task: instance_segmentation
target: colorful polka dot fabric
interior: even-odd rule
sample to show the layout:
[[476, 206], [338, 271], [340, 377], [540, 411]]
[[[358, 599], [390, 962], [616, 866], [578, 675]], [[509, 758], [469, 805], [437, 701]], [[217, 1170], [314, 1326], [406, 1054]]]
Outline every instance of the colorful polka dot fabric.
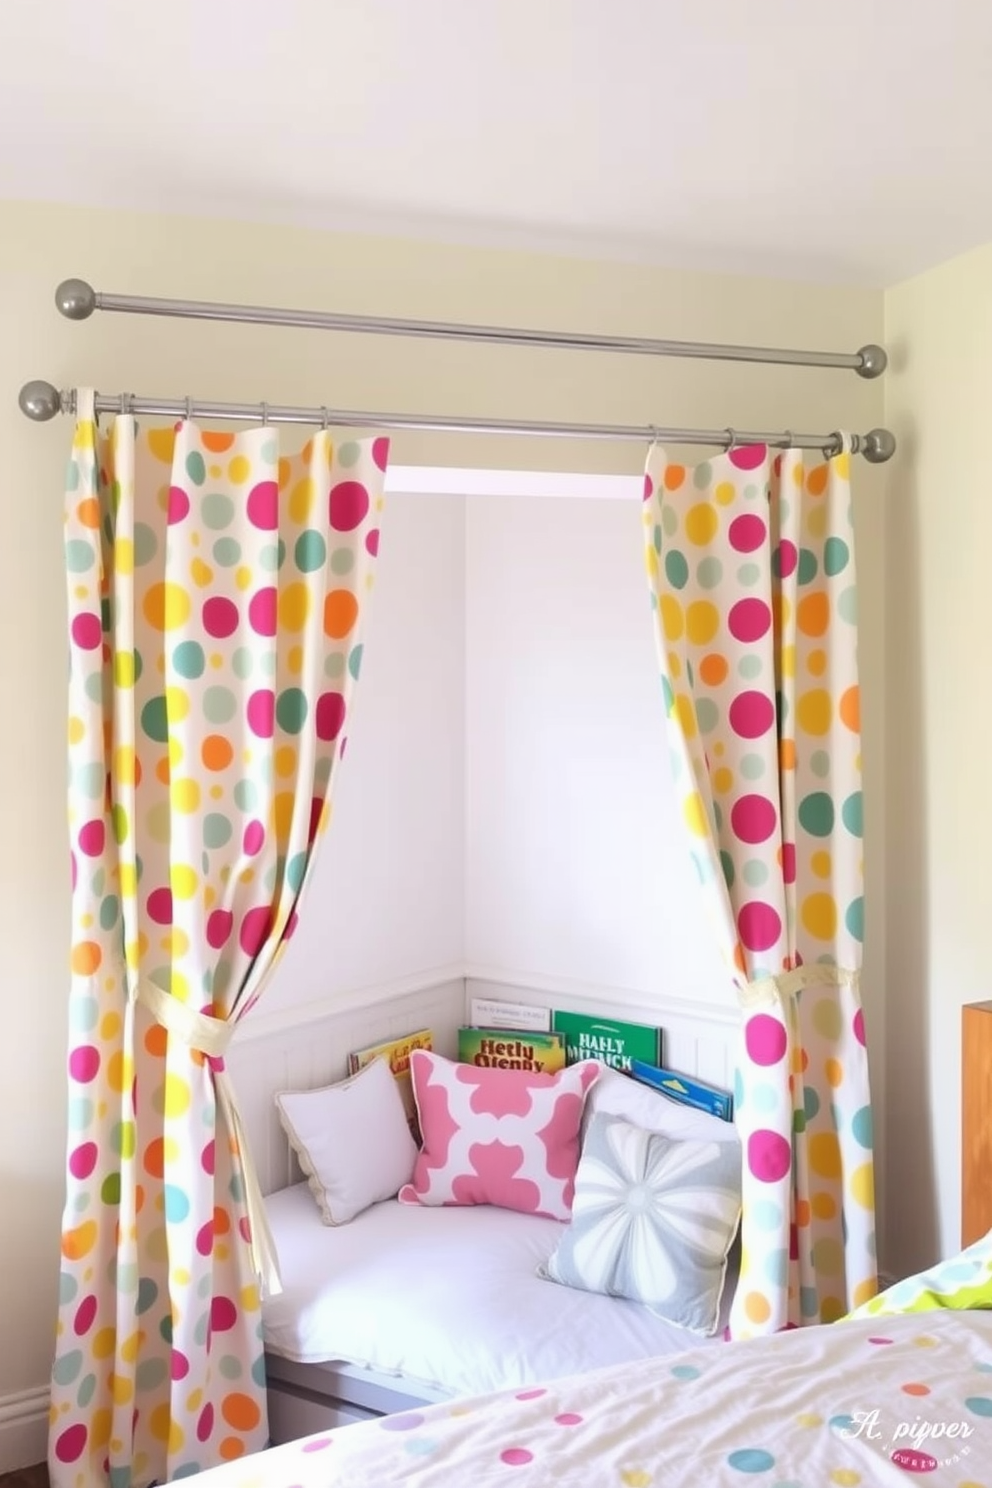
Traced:
[[992, 1488], [992, 1313], [943, 1314], [931, 1327], [931, 1318], [899, 1318], [806, 1329], [619, 1366], [519, 1391], [443, 1404], [314, 1436], [207, 1474], [205, 1488], [461, 1488], [511, 1488], [515, 1483], [568, 1488], [860, 1488], [906, 1488], [919, 1478], [930, 1488]]
[[377, 550], [388, 442], [314, 435], [299, 452], [282, 455], [274, 428], [215, 434], [192, 424], [139, 430], [131, 416], [115, 418], [108, 438], [94, 423], [92, 394], [83, 393], [68, 472], [66, 538], [70, 633], [69, 742], [73, 925], [70, 1004], [68, 1172], [57, 1349], [52, 1378], [50, 1468], [56, 1488], [125, 1487], [180, 1477], [262, 1448], [267, 1438], [257, 1248], [246, 1205], [253, 1169], [233, 1125], [222, 1048], [234, 1026], [254, 1005], [293, 930], [345, 744], [353, 690], [361, 662], [360, 626]]
[[671, 764], [694, 863], [717, 934], [740, 994], [744, 1021], [734, 1109], [744, 1151], [741, 1279], [732, 1311], [731, 1336], [743, 1337], [840, 1317], [876, 1292], [871, 1105], [858, 977], [863, 937], [862, 808], [855, 574], [848, 451], [809, 467], [797, 449], [774, 455], [764, 446], [741, 447], [693, 468], [670, 462], [660, 448], [649, 453], [644, 494], [646, 557], [661, 669]]

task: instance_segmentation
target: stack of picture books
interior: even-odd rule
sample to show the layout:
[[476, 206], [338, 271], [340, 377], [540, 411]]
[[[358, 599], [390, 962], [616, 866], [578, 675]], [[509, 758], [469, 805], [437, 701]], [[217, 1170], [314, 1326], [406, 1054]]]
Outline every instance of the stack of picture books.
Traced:
[[353, 1075], [373, 1060], [380, 1057], [386, 1059], [398, 1084], [411, 1130], [419, 1142], [417, 1117], [410, 1072], [410, 1055], [414, 1049], [433, 1050], [433, 1031], [428, 1028], [422, 1028], [410, 1034], [373, 1044], [348, 1054], [348, 1072]]
[[635, 1058], [656, 1065], [661, 1054], [662, 1032], [656, 1027], [583, 1014], [560, 1011], [533, 1005], [473, 998], [470, 1007], [472, 1025], [459, 1029], [458, 1056], [461, 1061], [482, 1065], [523, 1068], [552, 1073], [581, 1059], [595, 1058], [629, 1074]]

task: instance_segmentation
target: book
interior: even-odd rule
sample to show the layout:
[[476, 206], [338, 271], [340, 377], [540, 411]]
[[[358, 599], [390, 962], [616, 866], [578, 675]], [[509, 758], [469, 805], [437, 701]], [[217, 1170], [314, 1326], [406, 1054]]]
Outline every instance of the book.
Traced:
[[489, 1029], [508, 1028], [522, 1031], [547, 1032], [551, 1030], [551, 1008], [527, 1004], [479, 998], [472, 998], [470, 1006], [470, 1018], [473, 1025]]
[[662, 1034], [660, 1029], [647, 1025], [570, 1012], [554, 1011], [552, 1028], [565, 1035], [566, 1063], [571, 1064], [585, 1058], [594, 1058], [616, 1069], [629, 1072], [633, 1058], [654, 1065], [661, 1059]]
[[349, 1053], [348, 1058], [348, 1072], [353, 1075], [378, 1056], [386, 1059], [397, 1082], [412, 1131], [416, 1130], [416, 1111], [410, 1072], [410, 1054], [415, 1049], [433, 1050], [433, 1030], [424, 1028], [398, 1038], [377, 1043]]
[[518, 1069], [551, 1074], [563, 1068], [566, 1062], [565, 1038], [550, 1032], [537, 1032], [499, 1028], [466, 1027], [458, 1029], [458, 1058], [460, 1062], [488, 1068]]
[[661, 1091], [671, 1098], [683, 1104], [703, 1110], [728, 1122], [733, 1121], [733, 1096], [730, 1092], [693, 1077], [634, 1059], [631, 1063], [631, 1073], [634, 1078]]

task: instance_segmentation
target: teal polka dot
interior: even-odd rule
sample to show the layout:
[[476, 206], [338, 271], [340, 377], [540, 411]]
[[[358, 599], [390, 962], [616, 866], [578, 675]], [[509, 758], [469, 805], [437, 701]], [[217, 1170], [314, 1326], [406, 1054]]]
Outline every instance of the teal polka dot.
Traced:
[[764, 1257], [763, 1268], [766, 1279], [770, 1284], [776, 1287], [783, 1287], [787, 1284], [789, 1261], [789, 1255], [788, 1250], [781, 1248], [773, 1251]]
[[664, 505], [661, 511], [661, 526], [666, 537], [671, 538], [675, 535], [678, 529], [678, 517], [674, 508], [669, 505]]
[[230, 722], [237, 712], [237, 701], [233, 692], [224, 686], [214, 685], [206, 689], [203, 700], [204, 717], [211, 723], [222, 724]]
[[984, 1396], [971, 1396], [966, 1398], [964, 1403], [967, 1409], [974, 1414], [984, 1418], [992, 1417], [992, 1397]]
[[849, 560], [850, 554], [847, 544], [839, 537], [833, 536], [827, 539], [824, 549], [824, 571], [830, 578], [843, 571]]
[[224, 493], [211, 493], [204, 496], [200, 504], [201, 519], [207, 527], [216, 531], [222, 531], [232, 525], [235, 513], [234, 501]]
[[78, 489], [81, 477], [79, 465], [75, 458], [69, 460], [67, 471], [66, 480], [67, 490], [72, 493]]
[[694, 1380], [700, 1377], [702, 1371], [698, 1367], [689, 1365], [679, 1365], [673, 1367], [671, 1372], [674, 1377], [681, 1380]]
[[767, 882], [769, 875], [769, 870], [766, 864], [757, 858], [746, 861], [741, 871], [743, 880], [750, 888], [759, 888]]
[[224, 847], [232, 836], [232, 827], [228, 817], [220, 813], [208, 813], [204, 819], [203, 826], [203, 838], [205, 846], [212, 851]]
[[232, 661], [232, 665], [235, 675], [241, 680], [247, 680], [251, 675], [255, 660], [252, 650], [246, 646], [236, 648]]
[[[275, 439], [271, 438], [264, 441], [259, 450], [259, 457], [262, 462], [271, 466], [275, 466], [278, 460], [278, 443]], [[274, 478], [274, 470], [268, 478]]]
[[61, 1273], [59, 1280], [59, 1301], [61, 1305], [68, 1305], [73, 1301], [78, 1293], [78, 1283], [74, 1276], [67, 1273]]
[[680, 590], [684, 588], [688, 579], [688, 564], [683, 554], [677, 550], [671, 549], [665, 557], [665, 571], [667, 579], [674, 589]]
[[737, 572], [738, 581], [742, 587], [753, 587], [761, 578], [762, 571], [758, 564], [750, 562], [739, 565]]
[[191, 451], [187, 456], [185, 463], [186, 472], [190, 480], [197, 486], [202, 485], [206, 475], [206, 469], [203, 457], [198, 451]]
[[92, 1400], [96, 1390], [98, 1381], [95, 1373], [89, 1373], [80, 1384], [77, 1393], [77, 1403], [81, 1408], [86, 1408]]
[[138, 1365], [135, 1376], [137, 1388], [143, 1392], [150, 1392], [156, 1390], [167, 1382], [169, 1375], [169, 1366], [165, 1359], [159, 1358], [149, 1358]]
[[241, 545], [237, 540], [231, 537], [221, 537], [214, 542], [212, 551], [215, 562], [221, 567], [230, 568], [239, 563], [241, 558]]
[[858, 896], [849, 905], [845, 913], [845, 924], [850, 934], [859, 942], [863, 942], [864, 936], [864, 901], [863, 896]]
[[863, 834], [863, 799], [861, 791], [856, 791], [846, 798], [841, 809], [841, 818], [846, 828], [853, 835], [860, 838]]
[[99, 1020], [100, 1012], [99, 1002], [96, 998], [85, 996], [71, 998], [69, 1006], [69, 1022], [72, 1032], [88, 1032], [95, 1028]]
[[859, 1109], [852, 1118], [851, 1127], [852, 1133], [855, 1139], [861, 1147], [870, 1150], [873, 1145], [873, 1129], [872, 1112], [870, 1107], [866, 1106]]
[[301, 851], [289, 859], [286, 870], [286, 878], [290, 888], [295, 893], [299, 892], [304, 880], [309, 854], [305, 851]]
[[158, 542], [155, 532], [148, 524], [141, 522], [136, 522], [134, 526], [134, 556], [136, 566], [143, 566], [152, 561], [156, 554], [158, 546]]
[[99, 800], [104, 796], [106, 781], [106, 770], [103, 764], [96, 762], [91, 764], [78, 766], [71, 772], [74, 788], [80, 794], [94, 801]]
[[337, 576], [344, 576], [352, 571], [354, 564], [354, 553], [349, 549], [341, 548], [334, 551], [331, 556], [330, 563], [331, 571]]
[[178, 675], [186, 679], [192, 680], [202, 676], [206, 665], [205, 655], [202, 647], [197, 641], [184, 641], [177, 646], [173, 654], [173, 666]]
[[735, 869], [733, 860], [730, 854], [725, 850], [720, 850], [720, 860], [724, 878], [728, 888], [732, 888], [735, 880]]
[[826, 779], [829, 775], [831, 766], [829, 754], [823, 750], [817, 750], [812, 753], [809, 761], [811, 773], [818, 779]]
[[353, 647], [348, 657], [348, 669], [353, 679], [358, 681], [363, 655], [363, 645], [360, 643]]
[[344, 468], [351, 468], [361, 459], [361, 445], [355, 441], [346, 441], [338, 446], [336, 453], [337, 463]]
[[707, 460], [695, 467], [693, 478], [696, 489], [703, 490], [709, 485], [712, 473], [712, 469], [711, 465]]
[[57, 1359], [52, 1367], [52, 1375], [55, 1382], [63, 1386], [73, 1383], [83, 1368], [84, 1358], [82, 1350], [73, 1350]]
[[151, 1278], [142, 1277], [139, 1281], [137, 1306], [136, 1311], [138, 1315], [143, 1315], [154, 1305], [158, 1298], [159, 1292], [158, 1286]]
[[856, 588], [852, 586], [847, 588], [838, 596], [836, 608], [840, 617], [848, 623], [853, 625], [857, 624], [858, 609]]
[[797, 581], [801, 585], [809, 584], [816, 576], [818, 569], [818, 563], [815, 555], [811, 550], [804, 548], [800, 550], [798, 565]]
[[254, 782], [248, 778], [237, 783], [234, 789], [235, 802], [242, 811], [253, 811], [258, 803], [258, 790]]
[[816, 1091], [811, 1087], [808, 1086], [804, 1088], [804, 1110], [807, 1122], [812, 1122], [818, 1114], [820, 1109], [820, 1100]]
[[721, 581], [723, 573], [723, 566], [720, 560], [712, 556], [708, 556], [700, 561], [697, 567], [696, 576], [699, 587], [707, 591], [716, 588]]
[[308, 705], [305, 693], [300, 688], [288, 688], [279, 694], [276, 705], [276, 717], [279, 727], [287, 734], [295, 735], [301, 731], [308, 715]]
[[829, 1425], [832, 1430], [839, 1431], [848, 1431], [854, 1423], [852, 1415], [846, 1414], [840, 1414], [830, 1418]]
[[243, 1373], [243, 1366], [241, 1361], [235, 1354], [223, 1354], [220, 1359], [219, 1370], [222, 1376], [229, 1380], [239, 1380]]
[[326, 562], [326, 544], [322, 535], [317, 530], [307, 530], [300, 535], [295, 546], [295, 557], [297, 565], [301, 572], [308, 573], [322, 568]]
[[766, 761], [760, 753], [751, 752], [744, 755], [739, 762], [739, 769], [742, 776], [751, 782], [761, 779], [766, 774]]
[[738, 663], [737, 670], [740, 676], [745, 680], [753, 680], [761, 674], [763, 667], [762, 659], [757, 654], [749, 654], [742, 657]]
[[767, 1472], [775, 1466], [775, 1457], [764, 1449], [750, 1448], [736, 1450], [730, 1453], [727, 1459], [728, 1465], [740, 1472], [751, 1473]]
[[802, 828], [812, 836], [819, 838], [826, 838], [833, 832], [835, 818], [834, 805], [831, 796], [825, 792], [814, 792], [801, 799], [798, 808], [798, 818]]
[[103, 694], [103, 671], [95, 671], [88, 675], [84, 683], [84, 690], [88, 698], [95, 703], [101, 703]]
[[154, 741], [163, 744], [167, 742], [169, 734], [169, 724], [165, 697], [160, 695], [149, 700], [141, 711], [141, 725], [145, 734]]
[[749, 1208], [749, 1215], [758, 1229], [765, 1233], [771, 1233], [779, 1229], [783, 1221], [782, 1211], [779, 1205], [770, 1200], [759, 1200]]
[[719, 711], [714, 701], [706, 697], [701, 697], [696, 702], [695, 709], [698, 728], [702, 734], [709, 734], [716, 728], [719, 722]]
[[76, 573], [86, 572], [95, 565], [95, 552], [88, 542], [78, 539], [71, 539], [65, 543], [65, 557], [67, 569], [71, 572]]
[[261, 569], [267, 572], [274, 572], [279, 569], [281, 558], [279, 546], [270, 543], [261, 548], [258, 554], [258, 563]]

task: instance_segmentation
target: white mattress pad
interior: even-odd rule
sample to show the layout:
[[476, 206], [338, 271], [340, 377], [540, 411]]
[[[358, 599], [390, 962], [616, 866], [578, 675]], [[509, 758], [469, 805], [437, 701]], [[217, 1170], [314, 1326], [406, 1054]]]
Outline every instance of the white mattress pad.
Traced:
[[341, 1361], [453, 1395], [473, 1395], [675, 1352], [709, 1342], [719, 1347], [734, 1284], [729, 1274], [724, 1296], [721, 1331], [708, 1341], [660, 1319], [639, 1304], [572, 1289], [540, 1278], [535, 1272], [553, 1251], [563, 1227], [558, 1221], [487, 1206], [428, 1208], [387, 1201], [374, 1205], [344, 1226], [325, 1227], [306, 1184], [270, 1194], [265, 1203], [279, 1257], [284, 1292], [262, 1304], [265, 1345], [268, 1352], [302, 1363]]

